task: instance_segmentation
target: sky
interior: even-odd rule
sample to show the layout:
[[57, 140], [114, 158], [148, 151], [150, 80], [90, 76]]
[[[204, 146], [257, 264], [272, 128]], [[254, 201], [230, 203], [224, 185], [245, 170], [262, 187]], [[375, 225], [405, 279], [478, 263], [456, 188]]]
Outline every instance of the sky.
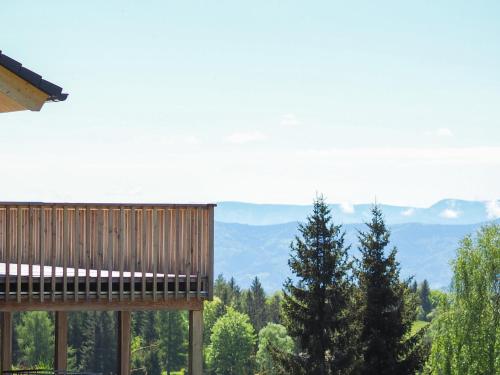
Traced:
[[500, 198], [500, 43], [499, 2], [467, 1], [256, 1], [15, 1], [1, 3], [0, 50], [70, 93], [66, 102], [46, 104], [41, 112], [23, 112], [0, 115], [0, 201], [211, 202], [234, 200], [261, 203], [310, 203], [317, 193], [324, 193], [330, 202], [361, 203], [378, 202], [426, 207], [443, 198], [494, 201]]

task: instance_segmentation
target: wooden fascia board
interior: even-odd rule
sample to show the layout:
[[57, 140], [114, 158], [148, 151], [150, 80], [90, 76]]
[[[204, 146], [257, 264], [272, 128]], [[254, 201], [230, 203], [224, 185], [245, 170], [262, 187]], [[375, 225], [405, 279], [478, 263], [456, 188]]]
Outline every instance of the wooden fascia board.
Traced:
[[[49, 95], [32, 85], [9, 70], [0, 65], [0, 92], [19, 105], [31, 111], [40, 111], [40, 110], [49, 97]], [[14, 108], [10, 101], [9, 105]], [[14, 110], [20, 110], [19, 108]]]

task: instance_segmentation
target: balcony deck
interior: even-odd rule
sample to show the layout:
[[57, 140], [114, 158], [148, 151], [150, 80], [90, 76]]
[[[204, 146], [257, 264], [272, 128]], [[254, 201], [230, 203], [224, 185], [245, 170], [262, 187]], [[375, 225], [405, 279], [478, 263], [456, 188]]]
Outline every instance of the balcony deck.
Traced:
[[213, 205], [148, 205], [92, 204], [0, 203], [0, 311], [43, 310], [105, 309], [128, 310], [146, 308], [193, 308], [193, 304], [200, 304], [202, 300], [212, 297], [213, 273]]

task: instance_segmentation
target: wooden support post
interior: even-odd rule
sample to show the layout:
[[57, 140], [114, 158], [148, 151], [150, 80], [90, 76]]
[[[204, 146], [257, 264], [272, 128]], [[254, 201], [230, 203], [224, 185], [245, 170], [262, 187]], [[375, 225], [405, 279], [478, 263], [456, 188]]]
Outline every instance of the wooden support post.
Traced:
[[55, 339], [54, 366], [55, 370], [60, 371], [67, 371], [67, 352], [68, 344], [67, 346], [68, 336], [68, 321], [67, 312], [59, 311], [55, 311]]
[[131, 329], [131, 311], [118, 311], [118, 373], [121, 375], [130, 375], [130, 371]]
[[0, 312], [1, 322], [1, 370], [4, 371], [11, 370], [12, 362], [12, 312]]
[[203, 310], [189, 310], [189, 353], [188, 366], [190, 375], [202, 375], [203, 371], [203, 356], [202, 352], [203, 342]]

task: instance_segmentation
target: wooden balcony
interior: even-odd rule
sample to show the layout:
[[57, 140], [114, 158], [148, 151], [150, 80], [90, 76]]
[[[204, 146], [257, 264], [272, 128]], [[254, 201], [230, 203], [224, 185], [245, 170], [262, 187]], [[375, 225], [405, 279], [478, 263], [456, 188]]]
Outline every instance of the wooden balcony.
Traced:
[[110, 204], [98, 204], [0, 203], [0, 311], [45, 310], [79, 310], [83, 309], [136, 310], [143, 308], [181, 308], [192, 309], [204, 299], [213, 298], [213, 257], [214, 228], [213, 221], [214, 205]]

